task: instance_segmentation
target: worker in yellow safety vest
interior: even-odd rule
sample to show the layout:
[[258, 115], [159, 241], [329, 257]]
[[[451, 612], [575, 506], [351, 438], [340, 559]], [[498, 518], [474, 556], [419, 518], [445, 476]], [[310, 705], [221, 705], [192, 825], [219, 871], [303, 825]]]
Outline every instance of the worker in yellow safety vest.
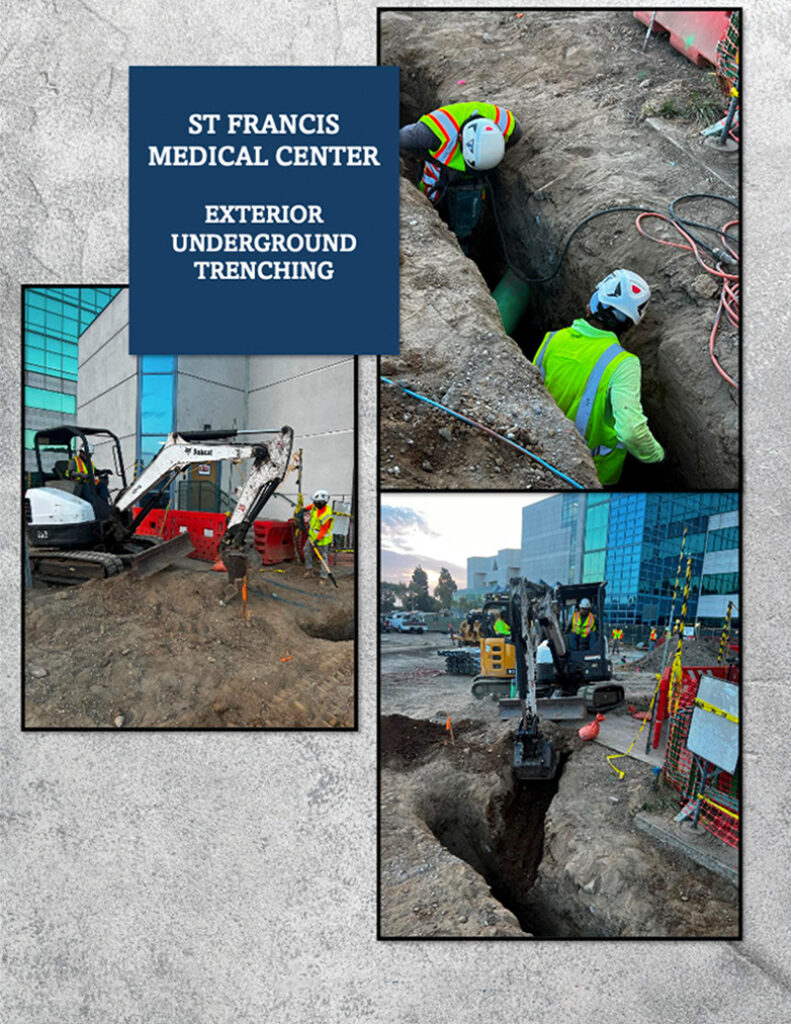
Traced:
[[621, 645], [621, 641], [623, 636], [623, 631], [617, 627], [613, 627], [611, 634], [613, 646], [612, 651], [613, 655], [619, 653]]
[[602, 486], [618, 484], [627, 452], [644, 462], [655, 463], [664, 460], [664, 450], [649, 429], [641, 404], [641, 370], [639, 358], [623, 348], [619, 342], [628, 330], [641, 322], [651, 293], [647, 282], [633, 271], [618, 268], [598, 283], [587, 307], [587, 319], [575, 319], [570, 327], [546, 334], [533, 360], [554, 400], [566, 416], [571, 419], [588, 445]]
[[425, 157], [419, 188], [435, 206], [461, 240], [469, 237], [480, 215], [484, 196], [483, 175], [501, 162], [506, 149], [517, 143], [522, 135], [522, 128], [510, 110], [493, 104], [475, 101], [447, 104], [423, 115], [417, 122], [401, 127], [399, 134], [400, 152], [420, 154]]
[[93, 449], [90, 444], [83, 444], [79, 451], [75, 451], [69, 461], [65, 476], [78, 482], [87, 481], [92, 475], [97, 494], [109, 503], [110, 497], [106, 477], [108, 472], [102, 471], [103, 476], [99, 474], [92, 459]]
[[314, 493], [312, 503], [305, 506], [302, 511], [309, 514], [307, 526], [307, 535], [308, 539], [304, 549], [304, 554], [306, 569], [305, 576], [313, 576], [313, 545], [317, 548], [322, 556], [319, 560], [320, 582], [324, 582], [327, 577], [327, 571], [326, 564], [330, 545], [333, 538], [333, 530], [334, 516], [330, 501], [330, 494], [324, 490], [319, 490]]
[[511, 627], [505, 620], [502, 613], [497, 613], [497, 617], [495, 620], [493, 628], [496, 635], [504, 637], [511, 637]]
[[596, 623], [589, 599], [582, 598], [572, 616], [571, 627], [570, 647], [574, 650], [587, 649], [590, 643], [589, 637], [591, 633], [596, 632]]
[[649, 651], [653, 651], [656, 642], [657, 636], [656, 628], [652, 628], [650, 634], [650, 638]]

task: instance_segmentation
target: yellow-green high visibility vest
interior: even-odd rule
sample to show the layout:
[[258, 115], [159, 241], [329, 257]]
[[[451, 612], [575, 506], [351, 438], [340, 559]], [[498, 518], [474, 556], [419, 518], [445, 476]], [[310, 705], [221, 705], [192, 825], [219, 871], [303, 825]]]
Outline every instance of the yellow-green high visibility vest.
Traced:
[[313, 539], [314, 545], [323, 546], [330, 544], [333, 538], [333, 528], [334, 518], [332, 509], [329, 503], [320, 511], [313, 503], [305, 509], [310, 511], [309, 534]]
[[[462, 154], [459, 133], [464, 122], [475, 113], [491, 120], [497, 125], [507, 142], [514, 129], [514, 118], [509, 110], [492, 104], [479, 102], [463, 102], [443, 106], [422, 116], [419, 121], [427, 125], [439, 140], [436, 148], [429, 150], [433, 160], [463, 173], [467, 169]], [[423, 180], [421, 187], [428, 184]]]
[[509, 625], [501, 619], [497, 619], [494, 624], [494, 632], [499, 635], [507, 636], [511, 636], [511, 630]]
[[571, 631], [579, 636], [584, 638], [588, 636], [594, 627], [595, 621], [594, 615], [590, 612], [582, 612], [578, 610], [573, 613], [571, 625]]
[[614, 333], [595, 328], [582, 319], [576, 319], [571, 327], [546, 334], [533, 361], [540, 371], [546, 387], [564, 414], [573, 421], [586, 442], [593, 457], [600, 483], [606, 485], [617, 483], [620, 477], [626, 453], [625, 447], [618, 440], [608, 392], [613, 371], [620, 363], [637, 357], [623, 349]]

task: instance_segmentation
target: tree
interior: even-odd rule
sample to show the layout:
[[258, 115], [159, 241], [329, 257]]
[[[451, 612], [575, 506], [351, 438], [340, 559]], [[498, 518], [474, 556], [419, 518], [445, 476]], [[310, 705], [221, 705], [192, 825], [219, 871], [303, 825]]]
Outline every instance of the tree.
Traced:
[[434, 595], [438, 600], [441, 609], [450, 609], [454, 594], [458, 589], [457, 585], [449, 571], [445, 567], [441, 567], [438, 582], [434, 590]]
[[407, 598], [410, 610], [427, 611], [435, 610], [436, 604], [430, 596], [427, 575], [419, 564], [414, 570], [409, 584], [407, 588]]
[[385, 614], [393, 611], [397, 599], [405, 601], [407, 586], [405, 583], [397, 583], [386, 581], [382, 581], [380, 585], [380, 611]]

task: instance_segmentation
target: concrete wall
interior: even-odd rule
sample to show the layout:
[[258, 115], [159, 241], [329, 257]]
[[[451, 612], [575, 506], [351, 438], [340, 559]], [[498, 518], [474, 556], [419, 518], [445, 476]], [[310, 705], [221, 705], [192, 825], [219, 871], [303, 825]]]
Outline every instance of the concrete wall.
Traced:
[[[202, 430], [208, 425], [210, 429], [247, 429], [247, 408], [248, 358], [244, 356], [180, 356], [177, 361], [176, 425], [178, 430], [186, 432]], [[239, 473], [232, 465], [218, 465], [218, 483], [222, 490], [232, 494], [235, 487], [242, 482]], [[249, 467], [243, 465], [242, 469], [245, 473]], [[242, 438], [251, 441], [257, 438]]]
[[[137, 358], [129, 355], [129, 310], [128, 289], [122, 289], [79, 339], [77, 403], [77, 422], [82, 426], [111, 429], [119, 438], [128, 479], [132, 479], [136, 448], [137, 412]], [[110, 445], [96, 442], [93, 461], [98, 469], [114, 468]], [[109, 480], [111, 492], [120, 486], [120, 478], [114, 473]]]
[[[295, 433], [295, 448], [303, 450], [304, 466], [302, 487], [307, 500], [317, 488], [326, 489], [337, 502], [342, 495], [351, 498], [355, 455], [354, 418], [354, 360], [350, 357], [291, 356], [282, 357], [252, 356], [249, 361], [248, 425], [270, 427], [292, 426]], [[291, 474], [281, 490], [294, 500], [297, 493], [296, 475]]]

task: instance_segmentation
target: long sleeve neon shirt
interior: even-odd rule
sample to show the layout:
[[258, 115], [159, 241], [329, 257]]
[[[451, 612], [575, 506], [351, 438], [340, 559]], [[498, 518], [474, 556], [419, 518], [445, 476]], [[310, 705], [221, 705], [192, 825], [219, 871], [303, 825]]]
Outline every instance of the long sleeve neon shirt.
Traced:
[[618, 439], [632, 455], [644, 462], [658, 462], [664, 458], [664, 450], [651, 433], [641, 403], [641, 368], [638, 358], [626, 359], [614, 369], [611, 379], [608, 397], [611, 405]]

